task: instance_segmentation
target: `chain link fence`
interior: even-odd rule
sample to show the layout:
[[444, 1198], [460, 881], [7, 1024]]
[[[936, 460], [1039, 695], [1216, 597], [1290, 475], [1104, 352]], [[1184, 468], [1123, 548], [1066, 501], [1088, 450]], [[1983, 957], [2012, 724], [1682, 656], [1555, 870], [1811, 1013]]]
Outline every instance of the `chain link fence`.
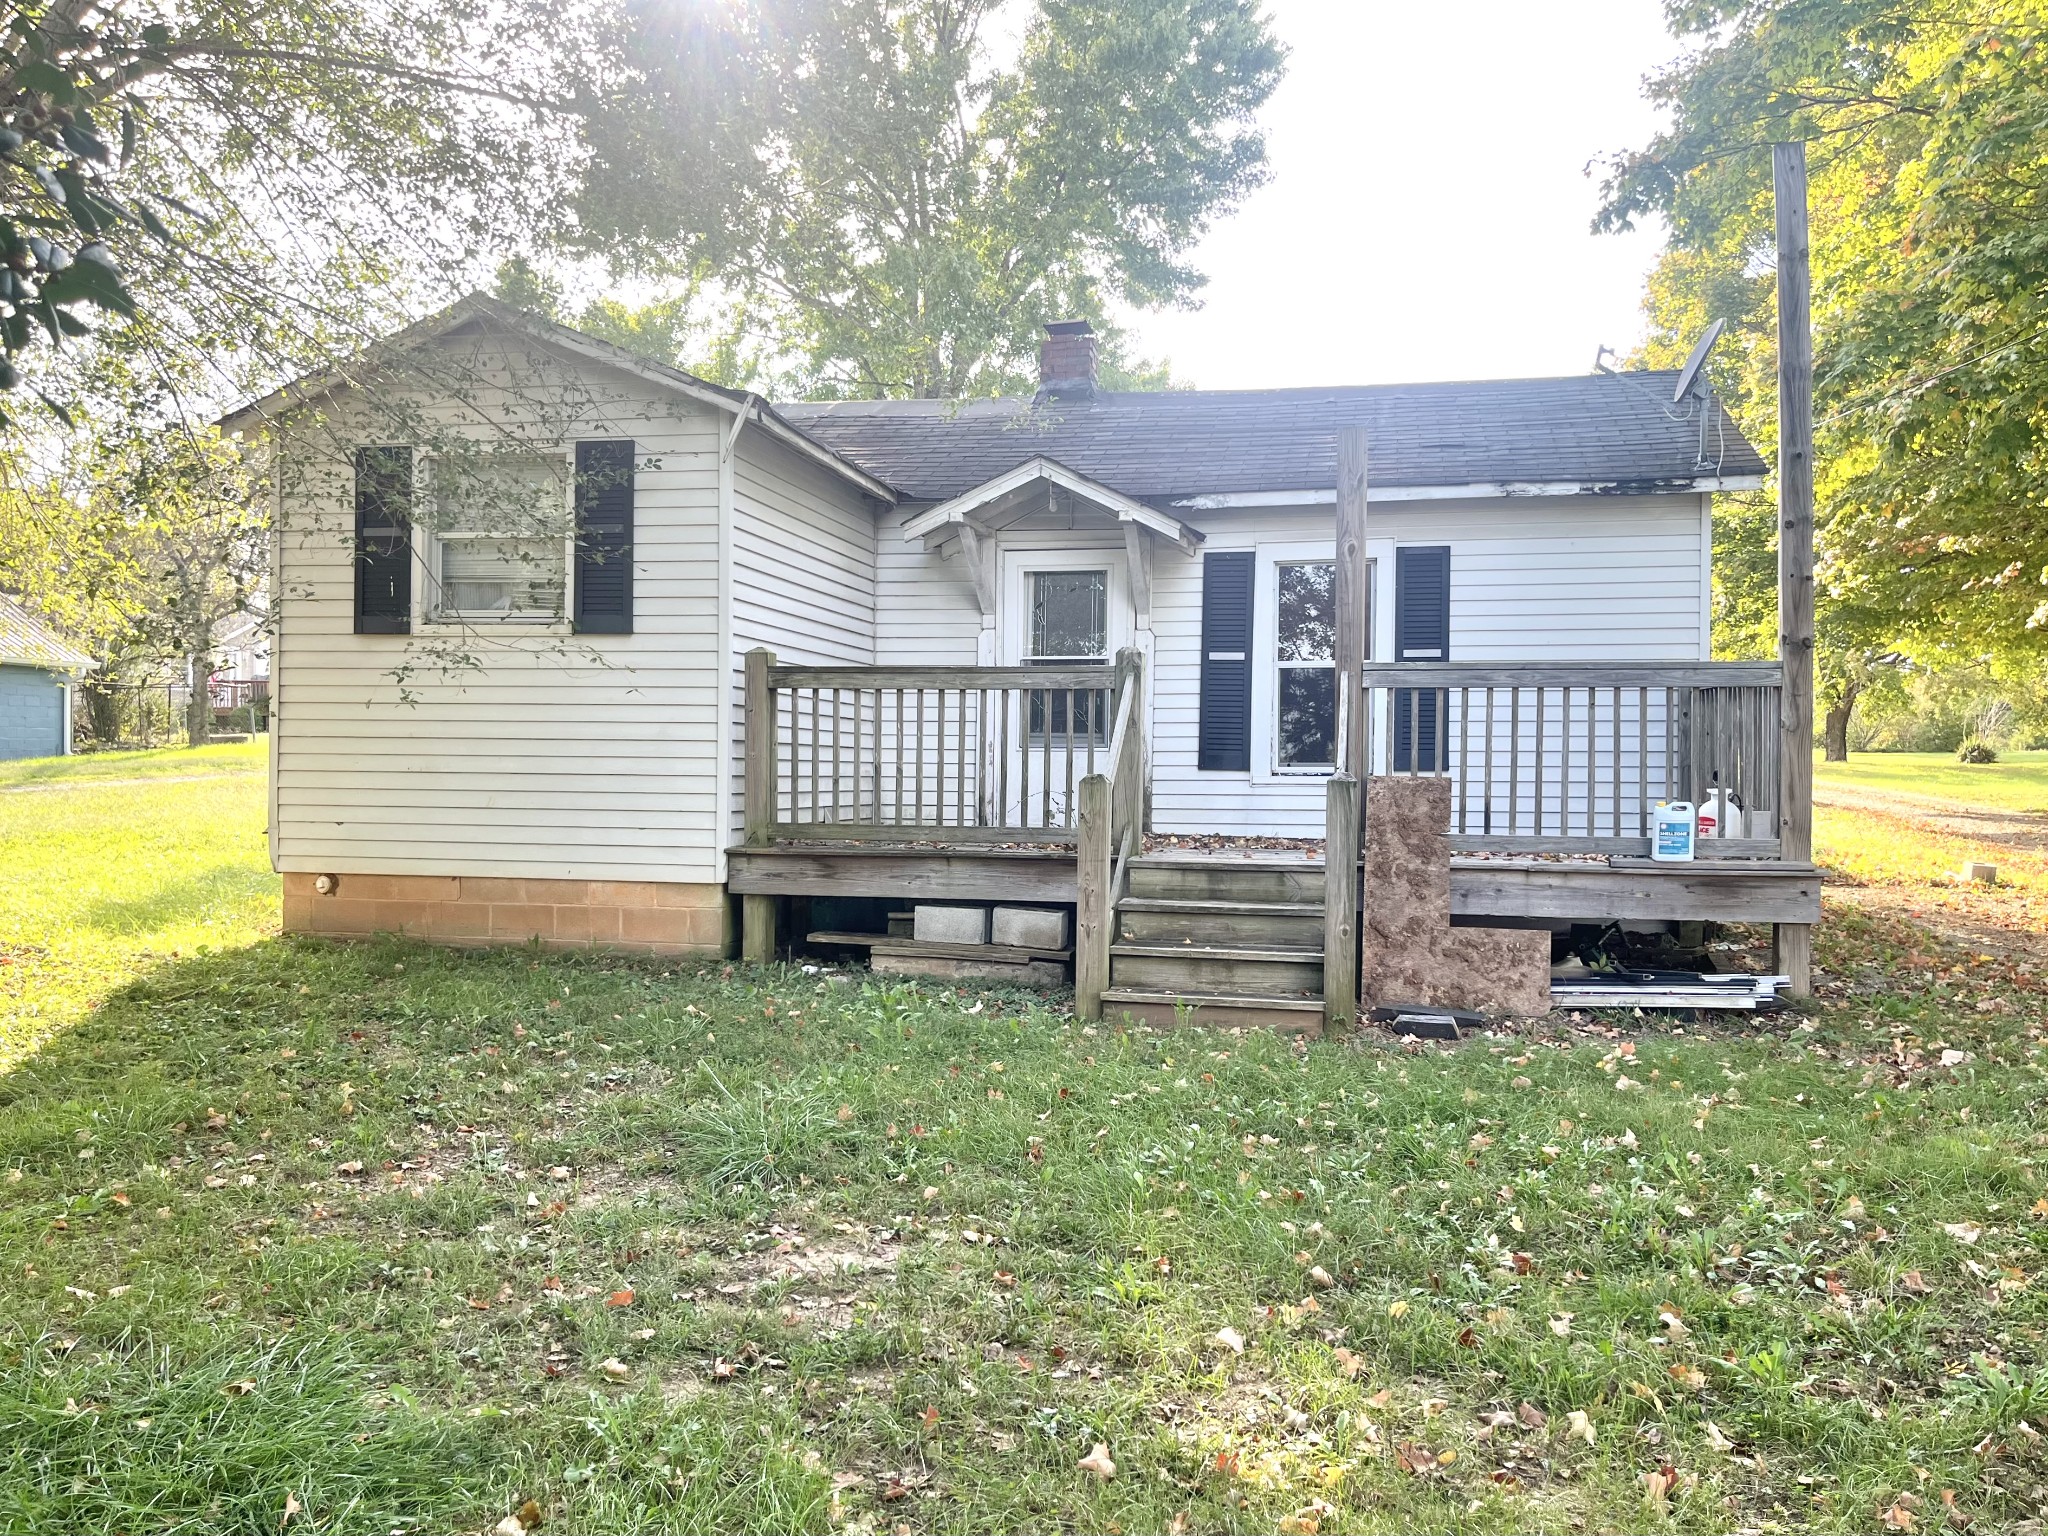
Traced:
[[[190, 692], [186, 685], [158, 683], [122, 684], [88, 679], [77, 687], [74, 698], [73, 736], [75, 746], [88, 749], [140, 748], [182, 744], [188, 739], [187, 710]], [[267, 679], [215, 681], [209, 688], [213, 735], [255, 734], [269, 729], [269, 687]]]

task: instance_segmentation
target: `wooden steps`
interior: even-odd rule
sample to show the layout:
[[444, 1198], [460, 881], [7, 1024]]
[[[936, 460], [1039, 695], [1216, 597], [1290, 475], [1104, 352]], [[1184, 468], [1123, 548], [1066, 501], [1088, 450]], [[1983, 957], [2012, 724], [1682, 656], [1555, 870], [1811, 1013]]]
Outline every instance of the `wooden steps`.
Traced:
[[1151, 1024], [1196, 1023], [1216, 1027], [1251, 1026], [1320, 1034], [1323, 1020], [1323, 876], [1320, 864], [1303, 859], [1249, 859], [1176, 854], [1135, 858], [1129, 867], [1128, 890], [1114, 904], [1109, 986], [1103, 996], [1105, 1017], [1129, 1016]]

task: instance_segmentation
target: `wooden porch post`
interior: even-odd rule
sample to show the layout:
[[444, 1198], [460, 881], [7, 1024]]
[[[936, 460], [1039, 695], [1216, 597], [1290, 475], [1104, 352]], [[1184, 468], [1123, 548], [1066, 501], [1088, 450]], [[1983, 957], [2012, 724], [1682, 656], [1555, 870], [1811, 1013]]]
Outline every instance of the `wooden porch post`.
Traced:
[[[774, 823], [777, 771], [776, 720], [769, 674], [775, 655], [763, 647], [748, 651], [744, 659], [743, 766], [744, 840], [747, 846], [762, 846], [770, 842]], [[742, 959], [756, 963], [772, 963], [776, 953], [776, 902], [773, 896], [748, 894], [743, 897], [742, 930]]]
[[1370, 599], [1366, 553], [1368, 442], [1364, 427], [1342, 429], [1338, 438], [1338, 476], [1335, 539], [1335, 667], [1338, 704], [1337, 718], [1342, 736], [1337, 762], [1342, 771], [1362, 781], [1367, 772], [1365, 749], [1367, 723], [1359, 669], [1367, 652], [1367, 620]]
[[[1812, 856], [1812, 726], [1814, 706], [1815, 600], [1813, 574], [1813, 438], [1807, 178], [1803, 143], [1779, 143], [1772, 146], [1777, 253], [1779, 380], [1779, 657], [1782, 668], [1779, 812], [1781, 857], [1788, 862], [1809, 862]], [[1812, 934], [1809, 924], [1779, 924], [1774, 927], [1775, 969], [1790, 976], [1793, 996], [1807, 996], [1811, 990]]]
[[1326, 782], [1326, 871], [1323, 978], [1326, 1025], [1353, 1020], [1358, 1013], [1359, 941], [1358, 877], [1363, 786], [1361, 780], [1341, 770]]
[[1101, 1019], [1102, 997], [1109, 983], [1111, 932], [1110, 890], [1113, 857], [1110, 782], [1103, 774], [1089, 774], [1078, 785], [1077, 899], [1075, 949], [1075, 1016], [1090, 1021]]

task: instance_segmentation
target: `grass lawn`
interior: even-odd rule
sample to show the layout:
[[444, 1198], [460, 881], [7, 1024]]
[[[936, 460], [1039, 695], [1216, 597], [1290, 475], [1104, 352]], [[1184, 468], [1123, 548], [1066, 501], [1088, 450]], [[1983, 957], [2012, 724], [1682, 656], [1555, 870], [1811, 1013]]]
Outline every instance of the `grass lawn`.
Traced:
[[1950, 800], [1985, 809], [2048, 813], [2048, 751], [2004, 752], [1997, 764], [1973, 765], [1959, 763], [1953, 753], [1855, 753], [1847, 763], [1815, 762], [1816, 785], [1824, 790], [1831, 787], [1881, 790]]
[[1056, 1000], [765, 969], [275, 938], [260, 844], [261, 777], [0, 794], [6, 864], [14, 1066], [0, 1084], [0, 1521], [6, 1532], [488, 1532], [530, 1502], [549, 1533], [872, 1531], [1851, 1531], [2024, 1528], [2048, 1501], [2048, 1243], [2042, 957], [1956, 940], [1931, 908], [1864, 903], [1876, 880], [1834, 894], [1820, 956], [1836, 980], [1811, 1015], [1759, 1028], [1550, 1022], [1437, 1048], [1079, 1026]]

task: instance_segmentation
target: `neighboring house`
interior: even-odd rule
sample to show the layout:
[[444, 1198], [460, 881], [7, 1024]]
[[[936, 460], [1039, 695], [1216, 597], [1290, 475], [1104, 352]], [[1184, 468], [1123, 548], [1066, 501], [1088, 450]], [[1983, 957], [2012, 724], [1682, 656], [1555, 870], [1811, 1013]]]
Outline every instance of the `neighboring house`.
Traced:
[[92, 659], [6, 597], [0, 597], [0, 760], [58, 755], [70, 752], [73, 686], [95, 665]]
[[[1766, 468], [1717, 404], [1659, 372], [1418, 386], [1109, 394], [1094, 387], [1094, 338], [1078, 323], [1049, 329], [1036, 399], [770, 405], [477, 296], [406, 332], [346, 376], [310, 379], [239, 411], [225, 426], [269, 438], [279, 466], [271, 835], [291, 929], [723, 950], [733, 937], [732, 891], [750, 894], [758, 950], [775, 896], [1075, 900], [1079, 781], [1113, 773], [1119, 860], [1150, 832], [1315, 839], [1347, 711], [1335, 682], [1333, 525], [1339, 431], [1370, 434], [1368, 667], [1355, 706], [1371, 724], [1375, 770], [1455, 778], [1453, 848], [1495, 855], [1481, 882], [1453, 868], [1458, 911], [1514, 919], [1743, 916], [1798, 924], [1818, 911], [1811, 867], [1776, 865], [1775, 812], [1733, 826], [1739, 874], [1658, 885], [1637, 869], [1654, 799], [1721, 787], [1761, 812], [1776, 804], [1777, 669], [1709, 663], [1713, 496], [1759, 486]], [[486, 455], [486, 468], [442, 466], [375, 401], [380, 390]], [[484, 484], [489, 501], [560, 510], [564, 525], [493, 523], [466, 510], [455, 482]], [[1523, 854], [1587, 853], [1569, 886]]]
[[254, 707], [258, 715], [268, 696], [270, 672], [270, 645], [267, 613], [233, 615], [216, 626], [209, 689], [211, 705], [217, 711], [247, 711]]

